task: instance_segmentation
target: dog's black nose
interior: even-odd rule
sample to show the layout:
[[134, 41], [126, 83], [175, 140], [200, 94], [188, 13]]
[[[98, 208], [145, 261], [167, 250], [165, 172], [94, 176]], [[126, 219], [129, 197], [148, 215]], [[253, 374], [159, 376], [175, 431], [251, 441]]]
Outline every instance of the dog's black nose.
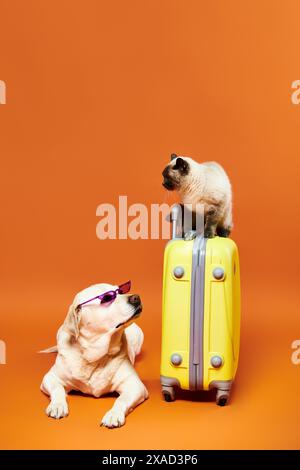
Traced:
[[135, 294], [134, 295], [130, 295], [128, 298], [128, 302], [134, 306], [140, 305], [141, 304], [141, 300], [139, 295]]

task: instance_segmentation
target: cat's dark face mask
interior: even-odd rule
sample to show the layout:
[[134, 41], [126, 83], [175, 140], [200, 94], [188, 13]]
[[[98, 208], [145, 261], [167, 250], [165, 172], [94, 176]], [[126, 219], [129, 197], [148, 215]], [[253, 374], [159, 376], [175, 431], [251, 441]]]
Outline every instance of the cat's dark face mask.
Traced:
[[163, 185], [166, 189], [171, 191], [180, 188], [180, 184], [182, 179], [182, 177], [186, 176], [189, 172], [189, 165], [187, 161], [182, 158], [177, 156], [176, 154], [171, 154], [171, 163], [166, 166], [162, 173], [163, 178]]

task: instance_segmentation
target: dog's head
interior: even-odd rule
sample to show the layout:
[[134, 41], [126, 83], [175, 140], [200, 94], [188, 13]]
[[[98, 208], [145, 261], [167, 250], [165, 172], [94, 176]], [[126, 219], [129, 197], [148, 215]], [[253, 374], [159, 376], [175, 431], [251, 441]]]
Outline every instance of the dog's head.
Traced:
[[114, 300], [108, 302], [102, 301], [97, 297], [109, 292], [115, 291], [119, 287], [109, 284], [95, 284], [83, 290], [76, 295], [67, 315], [66, 323], [70, 333], [77, 339], [79, 335], [81, 326], [93, 333], [101, 335], [108, 333], [112, 333], [123, 328], [140, 315], [142, 308], [142, 304], [139, 295], [135, 294], [118, 294]]
[[189, 174], [190, 170], [190, 163], [187, 161], [191, 159], [184, 157], [179, 157], [175, 154], [171, 154], [171, 161], [165, 168], [162, 173], [163, 177], [163, 185], [168, 191], [175, 190], [179, 190], [184, 183]]

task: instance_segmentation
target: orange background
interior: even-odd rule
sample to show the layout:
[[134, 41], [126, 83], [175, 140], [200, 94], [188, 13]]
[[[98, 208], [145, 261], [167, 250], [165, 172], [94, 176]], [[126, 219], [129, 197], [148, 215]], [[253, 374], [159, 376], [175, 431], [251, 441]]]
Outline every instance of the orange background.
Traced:
[[[299, 448], [299, 403], [300, 367], [291, 363], [291, 342], [300, 338], [299, 298], [299, 149], [300, 106], [291, 104], [291, 83], [300, 77], [299, 47], [300, 39], [300, 5], [298, 1], [273, 1], [129, 0], [125, 1], [73, 0], [0, 0], [0, 78], [7, 84], [7, 104], [0, 107], [1, 169], [1, 303], [0, 338], [7, 343], [7, 365], [0, 365], [0, 448], [248, 448]], [[231, 404], [224, 408], [216, 407], [213, 401], [200, 401], [188, 394], [171, 404], [164, 403], [160, 397], [159, 374], [162, 262], [165, 240], [101, 241], [96, 238], [96, 207], [103, 202], [117, 204], [119, 195], [128, 195], [128, 204], [172, 202], [174, 197], [163, 190], [161, 173], [172, 152], [192, 156], [200, 161], [218, 160], [231, 176], [234, 193], [234, 238], [239, 245], [242, 271], [242, 323], [240, 364]], [[42, 378], [55, 357], [38, 355], [35, 351], [54, 344], [56, 333], [76, 292], [94, 282], [120, 283], [130, 278], [133, 282], [133, 290], [142, 296], [144, 312], [139, 322], [145, 333], [144, 353], [136, 366], [152, 397], [128, 417], [125, 427], [112, 431], [98, 427], [99, 420], [113, 403], [113, 397], [97, 398], [70, 395], [70, 415], [66, 420], [52, 421], [43, 412], [49, 400], [38, 390]]]

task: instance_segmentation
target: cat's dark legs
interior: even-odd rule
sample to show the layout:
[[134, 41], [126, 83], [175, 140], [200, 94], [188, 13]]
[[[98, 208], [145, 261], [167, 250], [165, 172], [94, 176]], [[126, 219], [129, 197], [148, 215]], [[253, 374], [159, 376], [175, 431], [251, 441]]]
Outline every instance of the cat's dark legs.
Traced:
[[219, 220], [219, 208], [215, 206], [212, 206], [207, 210], [205, 220], [204, 237], [207, 238], [212, 238], [216, 235], [217, 227]]
[[217, 228], [217, 235], [221, 237], [229, 237], [231, 232], [231, 227], [225, 227], [221, 225], [218, 225]]

